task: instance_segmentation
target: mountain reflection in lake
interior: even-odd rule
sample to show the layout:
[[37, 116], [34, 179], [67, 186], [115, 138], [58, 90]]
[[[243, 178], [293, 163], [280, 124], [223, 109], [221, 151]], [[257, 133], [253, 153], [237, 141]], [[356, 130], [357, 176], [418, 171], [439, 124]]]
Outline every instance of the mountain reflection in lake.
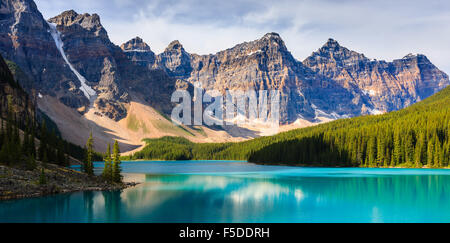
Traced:
[[[122, 191], [100, 192], [83, 192], [29, 199], [0, 202], [0, 222], [450, 222], [450, 172], [446, 170], [333, 168], [319, 168], [267, 167], [261, 170], [247, 163], [209, 164], [205, 162], [198, 166], [205, 168], [186, 174], [139, 174], [143, 184]], [[146, 172], [156, 165], [151, 162], [138, 162], [149, 163]], [[127, 163], [124, 163], [124, 171], [127, 172]], [[239, 164], [246, 166], [243, 171]]]

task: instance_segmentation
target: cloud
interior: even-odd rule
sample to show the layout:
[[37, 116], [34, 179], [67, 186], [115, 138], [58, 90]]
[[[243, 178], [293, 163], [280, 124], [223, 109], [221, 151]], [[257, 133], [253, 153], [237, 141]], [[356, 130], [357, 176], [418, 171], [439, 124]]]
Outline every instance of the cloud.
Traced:
[[366, 0], [342, 0], [338, 1], [326, 0], [297, 1], [291, 0], [232, 0], [222, 1], [200, 0], [154, 0], [150, 1], [138, 0], [80, 0], [76, 1], [36, 0], [36, 3], [47, 19], [65, 10], [72, 9], [80, 13], [98, 13], [113, 42], [120, 44], [136, 36], [142, 37], [155, 52], [161, 52], [172, 40], [179, 39], [188, 52], [203, 54], [213, 53], [230, 47], [241, 42], [254, 40], [269, 32], [278, 32], [285, 41], [288, 48], [298, 60], [302, 60], [322, 45], [330, 37], [334, 38], [346, 47], [362, 53], [371, 58], [390, 60], [400, 58], [409, 53], [422, 53], [428, 56], [430, 60], [443, 70], [450, 74], [450, 25], [450, 5], [447, 1], [429, 0], [425, 1], [387, 0], [372, 1]]

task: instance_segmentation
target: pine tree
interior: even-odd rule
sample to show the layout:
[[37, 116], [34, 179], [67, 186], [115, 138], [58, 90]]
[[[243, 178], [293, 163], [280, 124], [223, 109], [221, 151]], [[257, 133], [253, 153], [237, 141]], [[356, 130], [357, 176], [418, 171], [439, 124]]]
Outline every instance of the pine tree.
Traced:
[[413, 140], [411, 132], [407, 132], [406, 136], [404, 149], [405, 153], [405, 162], [409, 165], [411, 166], [414, 160], [414, 149]]
[[58, 140], [57, 157], [57, 164], [65, 166], [66, 164], [67, 166], [65, 159], [66, 161], [64, 150], [64, 145], [62, 140]]
[[427, 164], [428, 168], [431, 168], [433, 166], [434, 152], [434, 138], [433, 138], [428, 141], [427, 150]]
[[48, 162], [49, 162], [48, 157], [46, 152], [45, 150], [43, 156], [42, 161], [43, 165], [45, 168]]
[[94, 174], [93, 169], [93, 153], [94, 155], [93, 146], [93, 139], [92, 132], [91, 132], [86, 144], [86, 156], [83, 167], [84, 172], [88, 174], [88, 175], [92, 175]]
[[37, 165], [35, 160], [33, 156], [28, 156], [26, 161], [27, 163], [26, 165], [28, 170], [32, 170], [36, 169]]
[[435, 144], [434, 148], [435, 150], [433, 156], [434, 154], [433, 162], [434, 160], [434, 167], [442, 167], [442, 161], [440, 160], [441, 156], [441, 148], [439, 138], [436, 138], [435, 140]]
[[27, 155], [28, 155], [29, 141], [29, 134], [28, 129], [25, 129], [25, 130], [23, 138], [23, 142], [21, 147], [22, 149], [22, 154]]
[[9, 147], [8, 140], [5, 135], [4, 140], [5, 141], [1, 144], [3, 144], [0, 150], [0, 163], [5, 163], [3, 164], [9, 165], [10, 161], [9, 153], [8, 148]]
[[113, 151], [113, 167], [112, 171], [113, 175], [113, 181], [118, 183], [122, 182], [121, 168], [120, 165], [121, 161], [120, 160], [120, 153], [119, 146], [117, 140], [114, 142]]
[[5, 128], [4, 119], [0, 119], [1, 120], [0, 135], [0, 149], [2, 145], [3, 146], [4, 137], [6, 136], [5, 132]]
[[41, 173], [39, 179], [39, 184], [42, 185], [47, 184], [47, 181], [44, 169], [43, 167], [41, 170]]
[[386, 157], [384, 163], [384, 167], [388, 167], [389, 164], [390, 166], [391, 160], [390, 162], [391, 158], [391, 153], [389, 148], [386, 148]]
[[40, 142], [38, 150], [39, 159], [43, 161], [44, 155], [47, 151], [47, 133], [46, 124], [45, 120], [42, 120], [40, 135]]
[[417, 168], [421, 168], [424, 162], [425, 152], [426, 154], [425, 140], [425, 136], [423, 132], [421, 132], [417, 141], [416, 144], [414, 152], [414, 157], [415, 167]]
[[400, 164], [401, 162], [401, 156], [402, 152], [401, 151], [401, 144], [400, 137], [398, 129], [396, 129], [394, 133], [394, 147], [393, 160], [393, 164], [396, 165]]
[[12, 136], [11, 140], [9, 144], [10, 162], [15, 163], [19, 162], [21, 159], [22, 150], [21, 147], [21, 142], [19, 132], [18, 124], [16, 115], [14, 115], [12, 131]]
[[368, 156], [368, 163], [369, 167], [373, 167], [375, 166], [376, 158], [376, 141], [375, 136], [371, 136], [369, 139], [368, 145], [368, 152], [367, 150]]
[[31, 156], [36, 157], [36, 153], [35, 136], [35, 129], [34, 122], [32, 122], [31, 129], [30, 139], [28, 149], [28, 154], [33, 155]]
[[112, 164], [111, 151], [110, 144], [108, 144], [107, 147], [107, 151], [105, 155], [104, 160], [105, 164], [104, 165], [104, 169], [102, 175], [105, 180], [109, 182], [111, 182], [113, 181]]
[[[383, 135], [381, 134], [379, 134], [377, 138], [377, 165], [379, 166], [383, 165], [386, 161], [385, 160], [385, 143], [384, 139], [385, 139]], [[385, 165], [386, 167], [386, 164]]]

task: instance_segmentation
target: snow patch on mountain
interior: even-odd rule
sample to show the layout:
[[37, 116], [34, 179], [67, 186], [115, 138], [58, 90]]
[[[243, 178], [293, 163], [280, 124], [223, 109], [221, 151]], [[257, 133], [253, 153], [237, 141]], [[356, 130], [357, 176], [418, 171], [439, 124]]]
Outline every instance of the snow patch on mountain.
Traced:
[[350, 118], [351, 116], [344, 114], [345, 115], [340, 115], [335, 112], [327, 113], [322, 110], [321, 110], [315, 105], [311, 103], [311, 106], [315, 112], [315, 119], [321, 118], [336, 119]]
[[134, 49], [130, 50], [122, 50], [125, 52], [143, 52], [141, 53], [150, 52], [148, 50], [138, 49]]
[[49, 31], [55, 42], [56, 46], [66, 63], [74, 74], [75, 74], [81, 84], [80, 89], [88, 99], [92, 102], [96, 99], [96, 92], [86, 83], [87, 81], [72, 65], [69, 61], [64, 51], [63, 46], [64, 43], [62, 41], [60, 32], [56, 29], [56, 24], [47, 22], [50, 28], [50, 31]]

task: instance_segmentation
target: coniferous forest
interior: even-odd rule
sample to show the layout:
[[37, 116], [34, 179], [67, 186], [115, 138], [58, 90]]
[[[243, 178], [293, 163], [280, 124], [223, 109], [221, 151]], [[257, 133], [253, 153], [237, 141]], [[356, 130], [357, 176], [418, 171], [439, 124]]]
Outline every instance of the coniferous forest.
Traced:
[[205, 144], [196, 144], [182, 138], [167, 137], [159, 139], [147, 139], [147, 147], [126, 159], [160, 159], [164, 160], [213, 159], [247, 160], [254, 163], [299, 165], [310, 166], [340, 166], [363, 167], [394, 167], [437, 168], [448, 167], [450, 162], [450, 86], [438, 93], [405, 109], [381, 115], [364, 116], [348, 119], [343, 119], [311, 127], [290, 131], [267, 137], [263, 137], [239, 143]]
[[[70, 164], [70, 157], [81, 161], [85, 158], [86, 150], [61, 138], [61, 136], [56, 125], [48, 116], [36, 109], [30, 97], [24, 90], [17, 80], [16, 81], [2, 57], [0, 57], [0, 84], [2, 95], [0, 110], [0, 164], [13, 165], [22, 165], [24, 160], [28, 168], [32, 169], [36, 166], [35, 159], [45, 163], [50, 163], [65, 166]], [[102, 159], [96, 152], [93, 159]], [[11, 66], [11, 62], [8, 62]]]

